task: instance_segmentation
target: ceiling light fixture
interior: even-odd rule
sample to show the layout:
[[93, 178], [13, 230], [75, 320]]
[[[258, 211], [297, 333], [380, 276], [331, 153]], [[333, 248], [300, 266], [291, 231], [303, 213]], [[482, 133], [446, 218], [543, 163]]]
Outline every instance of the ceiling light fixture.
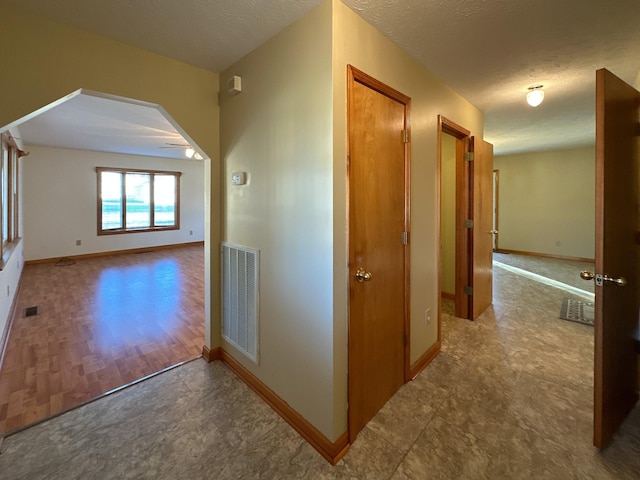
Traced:
[[185, 156], [190, 159], [194, 157], [195, 151], [192, 147], [187, 147], [185, 150]]
[[544, 98], [544, 94], [543, 85], [536, 85], [528, 88], [529, 91], [526, 95], [526, 100], [529, 105], [533, 107], [536, 107], [541, 104]]

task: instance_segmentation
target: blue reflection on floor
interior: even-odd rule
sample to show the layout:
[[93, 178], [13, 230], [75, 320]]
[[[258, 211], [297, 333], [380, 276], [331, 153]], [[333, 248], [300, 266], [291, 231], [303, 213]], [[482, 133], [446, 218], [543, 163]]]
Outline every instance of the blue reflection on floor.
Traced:
[[180, 306], [181, 271], [178, 262], [173, 259], [162, 259], [149, 264], [112, 268], [107, 268], [101, 273], [95, 292], [97, 322], [96, 326], [99, 333], [98, 341], [102, 347], [109, 348], [132, 345], [146, 339], [158, 339], [174, 331], [178, 323], [177, 311]]

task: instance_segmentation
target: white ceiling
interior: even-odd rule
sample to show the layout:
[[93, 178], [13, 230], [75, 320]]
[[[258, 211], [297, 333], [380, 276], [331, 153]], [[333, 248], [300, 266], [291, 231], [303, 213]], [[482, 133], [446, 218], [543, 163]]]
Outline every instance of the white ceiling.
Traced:
[[185, 146], [192, 146], [201, 152], [199, 148], [160, 105], [84, 90], [78, 90], [12, 124], [18, 126], [20, 138], [23, 144], [130, 154], [166, 158], [185, 159]]
[[[347, 5], [418, 60], [430, 70], [485, 113], [485, 138], [494, 144], [496, 154], [590, 145], [594, 143], [595, 69], [605, 67], [632, 85], [640, 79], [640, 4], [635, 0], [343, 0]], [[320, 0], [93, 0], [0, 0], [93, 32], [216, 72], [222, 71], [318, 4]], [[545, 85], [546, 96], [543, 104], [534, 110], [523, 101], [528, 86], [539, 83]], [[32, 132], [22, 133], [27, 144], [39, 129], [34, 127]], [[129, 123], [140, 121], [129, 115]]]

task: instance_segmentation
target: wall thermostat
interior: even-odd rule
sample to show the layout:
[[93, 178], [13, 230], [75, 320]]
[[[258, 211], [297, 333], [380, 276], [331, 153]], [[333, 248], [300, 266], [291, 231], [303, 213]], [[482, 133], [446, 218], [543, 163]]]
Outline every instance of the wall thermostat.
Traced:
[[234, 172], [232, 175], [232, 184], [235, 185], [245, 185], [247, 181], [247, 173], [245, 172]]

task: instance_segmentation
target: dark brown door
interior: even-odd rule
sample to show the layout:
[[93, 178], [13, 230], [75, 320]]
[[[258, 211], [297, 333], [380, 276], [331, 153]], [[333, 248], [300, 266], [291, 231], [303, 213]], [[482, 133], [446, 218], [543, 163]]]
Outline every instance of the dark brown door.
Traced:
[[408, 231], [407, 210], [407, 148], [404, 133], [407, 123], [409, 99], [355, 69], [350, 68], [348, 92], [349, 204], [349, 357], [348, 361], [349, 371], [349, 432], [352, 441], [357, 434], [405, 381], [406, 265], [407, 248], [404, 240]]
[[595, 303], [595, 364], [594, 387], [594, 446], [604, 449], [637, 400], [638, 357], [635, 351], [635, 334], [638, 324], [640, 289], [639, 281], [640, 253], [639, 191], [640, 173], [640, 136], [639, 123], [640, 93], [603, 68], [596, 73], [596, 274]]
[[471, 318], [475, 320], [492, 304], [492, 280], [493, 228], [493, 145], [476, 137], [471, 137], [470, 147], [473, 152], [472, 171], [472, 192], [470, 196], [472, 200], [471, 210], [473, 221], [471, 248], [471, 270], [470, 274], [472, 290], [471, 301]]

